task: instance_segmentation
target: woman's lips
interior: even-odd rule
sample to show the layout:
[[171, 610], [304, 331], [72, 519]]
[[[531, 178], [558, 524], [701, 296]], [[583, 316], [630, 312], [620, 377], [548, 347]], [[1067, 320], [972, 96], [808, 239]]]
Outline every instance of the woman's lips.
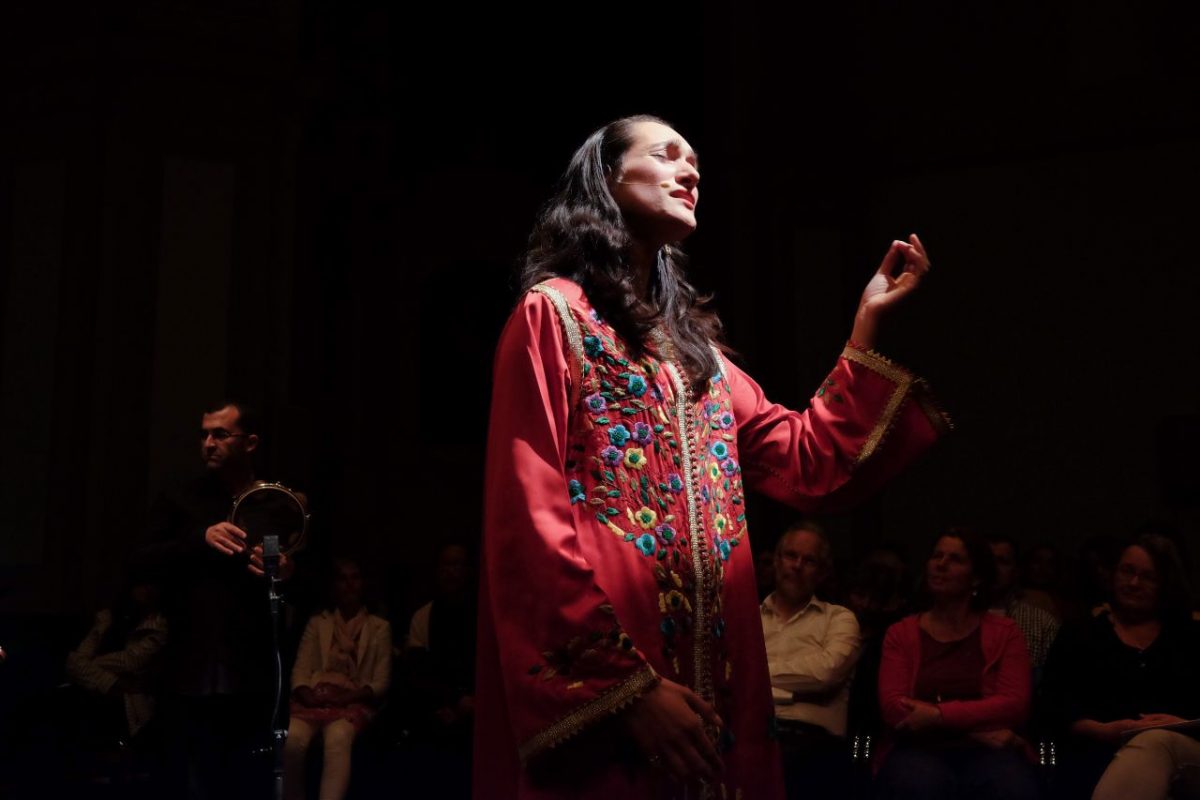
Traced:
[[672, 192], [670, 196], [675, 197], [682, 200], [690, 209], [694, 209], [695, 205], [695, 201], [690, 193], [683, 191], [675, 191], [677, 192]]

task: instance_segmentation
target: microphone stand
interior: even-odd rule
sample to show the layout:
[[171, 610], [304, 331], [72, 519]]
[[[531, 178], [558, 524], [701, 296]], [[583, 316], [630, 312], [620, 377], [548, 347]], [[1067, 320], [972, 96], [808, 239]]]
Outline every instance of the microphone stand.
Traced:
[[283, 725], [283, 676], [279, 628], [280, 630], [279, 610], [282, 597], [280, 589], [279, 566], [280, 558], [279, 537], [275, 535], [268, 535], [263, 537], [263, 555], [264, 571], [268, 580], [268, 590], [271, 618], [272, 642], [276, 680], [274, 706], [272, 716], [273, 768], [273, 800], [282, 800], [284, 779], [284, 747], [287, 736], [287, 729]]

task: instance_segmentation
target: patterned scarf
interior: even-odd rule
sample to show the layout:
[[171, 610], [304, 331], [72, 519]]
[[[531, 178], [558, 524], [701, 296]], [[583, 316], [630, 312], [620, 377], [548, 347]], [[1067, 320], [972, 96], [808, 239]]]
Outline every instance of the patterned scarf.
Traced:
[[358, 641], [368, 616], [365, 608], [361, 608], [349, 621], [344, 619], [340, 611], [334, 611], [334, 626], [327, 671], [338, 673], [354, 681], [357, 675], [357, 663]]

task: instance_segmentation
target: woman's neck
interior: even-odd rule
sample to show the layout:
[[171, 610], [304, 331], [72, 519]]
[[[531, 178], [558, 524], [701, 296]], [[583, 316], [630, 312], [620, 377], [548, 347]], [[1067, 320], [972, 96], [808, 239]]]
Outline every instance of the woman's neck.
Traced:
[[631, 244], [629, 250], [630, 265], [634, 273], [634, 287], [639, 298], [644, 302], [648, 301], [650, 284], [657, 268], [657, 260], [660, 247], [643, 241], [635, 239]]
[[1143, 652], [1156, 641], [1162, 630], [1161, 621], [1158, 617], [1151, 613], [1129, 610], [1123, 610], [1114, 608], [1111, 615], [1115, 633], [1118, 639], [1126, 645]]
[[1161, 624], [1157, 616], [1151, 611], [1143, 611], [1113, 607], [1111, 614], [1114, 621], [1123, 627], [1131, 628], [1148, 627], [1154, 627]]
[[931, 626], [942, 632], [950, 634], [964, 633], [973, 628], [978, 616], [970, 606], [969, 598], [937, 600], [925, 615]]
[[348, 621], [356, 616], [363, 607], [361, 604], [357, 604], [351, 607], [339, 607], [338, 611], [344, 620]]

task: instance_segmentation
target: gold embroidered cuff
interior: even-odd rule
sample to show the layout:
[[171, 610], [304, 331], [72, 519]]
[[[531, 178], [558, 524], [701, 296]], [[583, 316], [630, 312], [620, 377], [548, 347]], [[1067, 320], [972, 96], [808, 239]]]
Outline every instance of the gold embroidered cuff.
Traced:
[[914, 376], [911, 372], [872, 350], [866, 351], [848, 345], [843, 351], [842, 357], [864, 366], [894, 383], [895, 387], [875, 425], [854, 462], [854, 468], [858, 467], [877, 451], [894, 425], [901, 409], [910, 396], [916, 400], [932, 426], [940, 435], [954, 428], [948, 415], [938, 407], [932, 397], [924, 380]]
[[618, 712], [657, 684], [660, 678], [648, 663], [621, 683], [612, 687], [600, 695], [549, 726], [522, 744], [518, 750], [522, 764], [532, 757], [554, 747], [581, 732], [587, 727], [607, 715]]

